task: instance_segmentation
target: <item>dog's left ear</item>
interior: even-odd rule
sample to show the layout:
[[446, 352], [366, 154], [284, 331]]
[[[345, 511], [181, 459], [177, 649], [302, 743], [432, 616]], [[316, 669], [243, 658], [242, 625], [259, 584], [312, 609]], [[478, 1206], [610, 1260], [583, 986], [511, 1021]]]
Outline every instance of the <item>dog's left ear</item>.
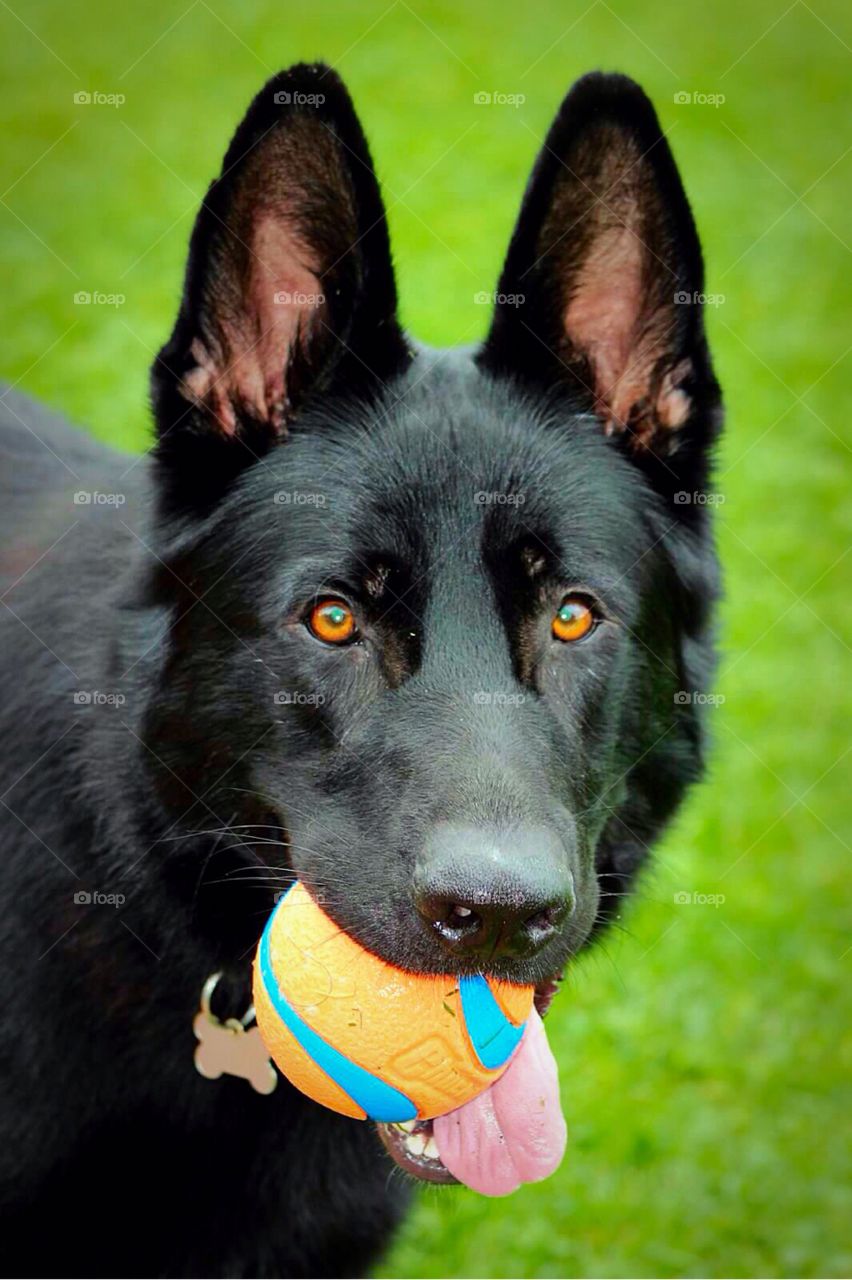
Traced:
[[608, 434], [619, 434], [637, 458], [665, 460], [678, 451], [704, 448], [715, 427], [718, 392], [704, 337], [702, 313], [703, 270], [699, 241], [676, 166], [649, 99], [635, 83], [623, 76], [594, 73], [578, 81], [563, 103], [533, 170], [500, 282], [492, 327], [479, 359], [490, 370], [547, 385], [569, 385], [579, 404], [596, 412]]
[[349, 395], [387, 378], [410, 358], [396, 316], [396, 293], [384, 208], [364, 135], [343, 82], [328, 66], [297, 65], [272, 79], [255, 98], [227, 150], [221, 173], [206, 194], [192, 234], [182, 302], [175, 327], [152, 369], [152, 394], [159, 435], [157, 454], [164, 504], [208, 508], [240, 470], [254, 462], [286, 434], [287, 426], [315, 393], [329, 394], [339, 387]]

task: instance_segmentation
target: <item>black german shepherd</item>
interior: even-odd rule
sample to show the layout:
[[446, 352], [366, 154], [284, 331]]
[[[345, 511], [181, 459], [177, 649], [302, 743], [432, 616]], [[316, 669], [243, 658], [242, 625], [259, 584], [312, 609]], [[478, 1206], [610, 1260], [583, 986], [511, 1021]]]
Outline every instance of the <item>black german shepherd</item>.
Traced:
[[449, 1177], [427, 1131], [384, 1133], [318, 1107], [284, 1082], [264, 1097], [241, 1079], [204, 1080], [193, 1068], [193, 1018], [206, 978], [221, 970], [213, 1010], [224, 1019], [248, 1008], [251, 955], [276, 893], [298, 875], [345, 930], [390, 961], [419, 972], [487, 973], [537, 985], [542, 1010], [568, 960], [618, 907], [647, 851], [702, 768], [702, 734], [694, 692], [708, 687], [717, 567], [702, 494], [720, 419], [720, 397], [703, 334], [700, 244], [672, 156], [647, 97], [624, 76], [590, 74], [569, 92], [537, 160], [505, 262], [487, 339], [473, 350], [424, 351], [400, 327], [384, 209], [366, 142], [344, 86], [328, 67], [299, 65], [273, 79], [250, 106], [194, 227], [178, 323], [152, 368], [157, 444], [150, 459], [115, 454], [10, 391], [1, 398], [5, 463], [2, 621], [4, 946], [2, 1234], [11, 1273], [44, 1276], [360, 1276], [381, 1253], [408, 1200], [410, 1179], [389, 1176], [395, 1164], [435, 1180]]

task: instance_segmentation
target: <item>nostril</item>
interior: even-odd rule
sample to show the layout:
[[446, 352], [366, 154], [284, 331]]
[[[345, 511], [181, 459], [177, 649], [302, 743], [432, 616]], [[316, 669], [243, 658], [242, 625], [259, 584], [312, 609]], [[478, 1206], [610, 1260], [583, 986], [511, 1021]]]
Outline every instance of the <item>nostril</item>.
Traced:
[[555, 932], [565, 915], [565, 905], [558, 905], [545, 908], [529, 916], [524, 923], [524, 928], [531, 941], [540, 943]]
[[525, 922], [525, 927], [533, 933], [541, 934], [551, 932], [559, 927], [573, 906], [572, 902], [561, 902], [551, 905], [529, 916]]
[[466, 942], [479, 934], [483, 927], [483, 917], [472, 908], [460, 903], [447, 902], [439, 905], [435, 905], [430, 913], [432, 926], [450, 943]]

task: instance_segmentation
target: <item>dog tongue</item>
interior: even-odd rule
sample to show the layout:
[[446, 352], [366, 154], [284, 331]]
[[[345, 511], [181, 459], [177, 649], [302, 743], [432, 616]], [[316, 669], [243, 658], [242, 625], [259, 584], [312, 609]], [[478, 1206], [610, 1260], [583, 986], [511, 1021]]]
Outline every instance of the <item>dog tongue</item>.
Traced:
[[498, 1196], [509, 1194], [524, 1183], [538, 1181], [550, 1175], [560, 1165], [566, 1145], [566, 1127], [560, 1104], [557, 1067], [541, 1018], [533, 1008], [521, 1043], [504, 1074], [483, 1094], [458, 1109], [433, 1120], [433, 1134], [444, 1166], [461, 1182], [483, 1195]]

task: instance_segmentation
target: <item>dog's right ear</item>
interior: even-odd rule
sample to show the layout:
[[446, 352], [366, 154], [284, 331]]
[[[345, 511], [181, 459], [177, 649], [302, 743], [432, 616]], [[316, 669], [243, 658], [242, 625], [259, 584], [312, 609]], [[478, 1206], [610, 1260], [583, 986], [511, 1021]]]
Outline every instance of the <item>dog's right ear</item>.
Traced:
[[365, 139], [344, 84], [330, 68], [319, 65], [298, 65], [272, 79], [256, 97], [228, 149], [221, 174], [210, 187], [194, 226], [181, 306], [174, 331], [152, 367], [152, 395], [159, 436], [157, 451], [165, 506], [209, 507], [236, 474], [286, 434], [288, 423], [311, 394], [345, 388], [350, 394], [386, 379], [410, 358], [396, 316], [396, 295], [384, 208]]
[[577, 407], [595, 413], [605, 431], [633, 462], [645, 469], [663, 489], [701, 488], [710, 450], [719, 425], [719, 393], [704, 334], [702, 257], [698, 237], [678, 170], [652, 105], [638, 85], [622, 75], [593, 73], [580, 80], [564, 100], [536, 162], [504, 265], [492, 326], [479, 360], [489, 372], [535, 383], [538, 388], [568, 388]]

